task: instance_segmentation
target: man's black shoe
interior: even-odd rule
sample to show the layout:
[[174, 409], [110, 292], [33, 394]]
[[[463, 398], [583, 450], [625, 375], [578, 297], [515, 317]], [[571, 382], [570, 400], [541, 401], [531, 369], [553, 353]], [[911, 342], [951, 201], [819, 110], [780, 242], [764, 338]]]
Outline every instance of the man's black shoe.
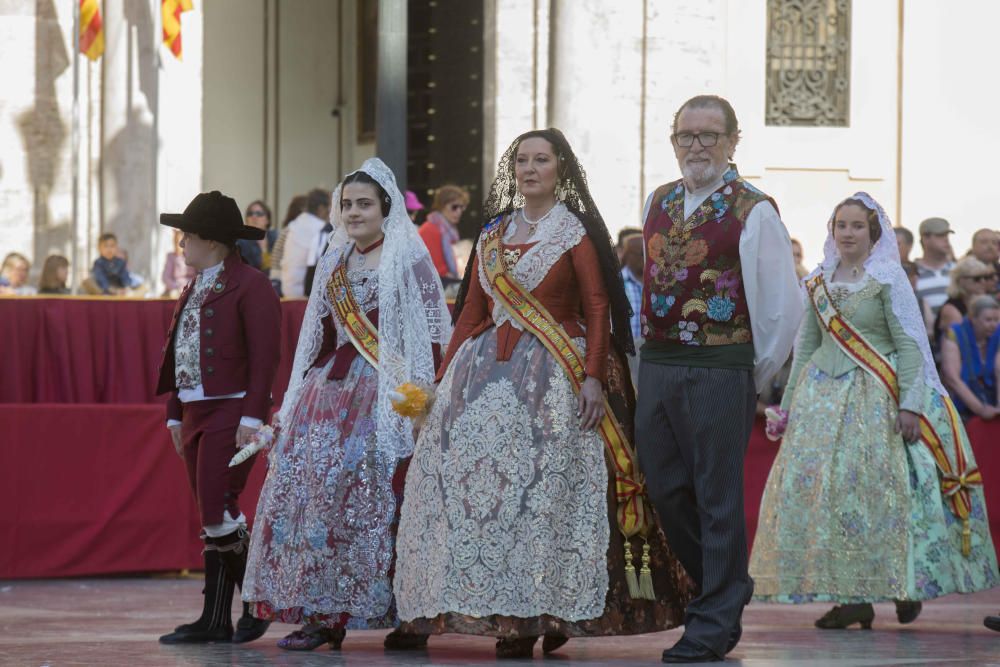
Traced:
[[186, 644], [220, 642], [230, 642], [233, 635], [233, 630], [231, 626], [209, 629], [187, 628], [164, 635], [159, 638], [159, 642], [163, 644]]
[[687, 638], [683, 637], [671, 648], [664, 651], [662, 657], [663, 663], [695, 663], [718, 662], [725, 660], [708, 649]]

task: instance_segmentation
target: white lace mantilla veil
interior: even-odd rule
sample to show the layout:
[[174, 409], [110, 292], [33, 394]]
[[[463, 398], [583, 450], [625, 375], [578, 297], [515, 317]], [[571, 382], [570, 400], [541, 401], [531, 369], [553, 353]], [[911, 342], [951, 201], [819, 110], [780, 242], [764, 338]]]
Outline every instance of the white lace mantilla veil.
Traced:
[[926, 387], [946, 396], [947, 392], [941, 383], [930, 348], [925, 325], [914, 291], [902, 266], [893, 228], [887, 214], [878, 202], [865, 192], [858, 192], [836, 206], [828, 224], [828, 235], [824, 245], [824, 261], [808, 275], [806, 281], [821, 273], [831, 277], [841, 259], [832, 234], [834, 218], [839, 207], [850, 199], [858, 200], [877, 213], [881, 228], [881, 235], [864, 264], [866, 273], [880, 283], [890, 288], [890, 298], [893, 312], [907, 336], [915, 341], [923, 357], [923, 379]]
[[[435, 372], [432, 344], [446, 345], [451, 335], [451, 321], [440, 280], [427, 249], [406, 212], [404, 200], [391, 170], [377, 157], [365, 161], [358, 171], [370, 175], [391, 197], [391, 209], [381, 226], [385, 236], [378, 271], [379, 287], [379, 323], [378, 395], [374, 416], [378, 451], [403, 458], [412, 454], [414, 443], [410, 420], [399, 416], [392, 408], [388, 393], [405, 381], [427, 386], [433, 384]], [[319, 260], [297, 345], [290, 381], [278, 415], [280, 425], [287, 422], [301, 394], [306, 374], [317, 358], [323, 339], [322, 319], [333, 312], [327, 288], [332, 271], [354, 246], [341, 219], [341, 184], [332, 192], [330, 221], [333, 227], [327, 249]]]

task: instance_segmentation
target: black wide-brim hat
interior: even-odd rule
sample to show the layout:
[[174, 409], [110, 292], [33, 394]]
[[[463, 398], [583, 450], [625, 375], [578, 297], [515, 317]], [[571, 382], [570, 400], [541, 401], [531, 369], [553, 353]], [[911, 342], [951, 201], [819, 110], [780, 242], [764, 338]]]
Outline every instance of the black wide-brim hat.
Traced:
[[265, 238], [265, 230], [244, 224], [242, 214], [235, 200], [217, 191], [198, 194], [181, 214], [165, 213], [160, 214], [160, 224], [176, 228], [189, 233], [193, 233], [204, 239], [222, 242], [230, 242], [240, 239], [259, 240]]

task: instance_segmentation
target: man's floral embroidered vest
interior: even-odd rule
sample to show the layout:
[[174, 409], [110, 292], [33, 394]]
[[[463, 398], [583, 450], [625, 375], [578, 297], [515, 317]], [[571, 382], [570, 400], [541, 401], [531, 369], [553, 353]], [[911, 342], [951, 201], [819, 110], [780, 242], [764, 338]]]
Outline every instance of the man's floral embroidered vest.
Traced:
[[761, 201], [774, 201], [741, 178], [732, 166], [724, 175], [722, 186], [712, 194], [685, 221], [684, 216], [685, 188], [681, 180], [661, 186], [654, 192], [644, 227], [646, 258], [644, 273], [644, 295], [641, 313], [642, 332], [646, 340], [692, 345], [723, 345], [749, 343], [752, 339], [750, 320], [742, 279], [739, 245], [744, 224], [752, 208]]

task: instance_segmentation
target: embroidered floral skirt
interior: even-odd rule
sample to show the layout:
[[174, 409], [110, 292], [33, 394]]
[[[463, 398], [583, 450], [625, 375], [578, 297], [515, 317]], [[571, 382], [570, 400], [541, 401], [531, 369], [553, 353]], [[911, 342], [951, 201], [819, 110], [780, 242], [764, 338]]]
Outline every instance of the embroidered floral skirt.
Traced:
[[[453, 632], [508, 637], [550, 634], [570, 636], [642, 633], [670, 628], [681, 622], [691, 585], [658, 531], [650, 539], [656, 601], [631, 600], [624, 577], [623, 539], [617, 528], [602, 442], [596, 432], [579, 430], [576, 396], [561, 367], [532, 335], [521, 336], [509, 361], [497, 362], [497, 332], [494, 328], [462, 344], [438, 388], [436, 402], [420, 434], [407, 477], [398, 544], [399, 561], [395, 586], [403, 631], [419, 633]], [[626, 371], [618, 362], [609, 374], [610, 389], [620, 396]], [[642, 541], [634, 538], [632, 551], [641, 555]]]
[[269, 455], [269, 469], [258, 503], [243, 591], [256, 617], [297, 624], [313, 623], [329, 627], [388, 628], [398, 624], [392, 590], [395, 535], [406, 463], [385, 457], [376, 450], [375, 422], [372, 416], [377, 394], [377, 373], [361, 356], [357, 357], [344, 380], [328, 380], [329, 367], [310, 369], [299, 402]]
[[930, 599], [953, 592], [972, 592], [998, 585], [997, 566], [980, 488], [972, 493], [972, 549], [969, 558], [961, 555], [961, 525], [942, 498], [935, 462], [924, 443], [906, 444], [894, 430], [898, 409], [881, 383], [859, 367], [839, 377], [830, 377], [811, 363], [804, 369], [791, 404], [788, 428], [766, 484], [750, 566], [758, 600], [795, 603], [817, 601], [848, 603]]

